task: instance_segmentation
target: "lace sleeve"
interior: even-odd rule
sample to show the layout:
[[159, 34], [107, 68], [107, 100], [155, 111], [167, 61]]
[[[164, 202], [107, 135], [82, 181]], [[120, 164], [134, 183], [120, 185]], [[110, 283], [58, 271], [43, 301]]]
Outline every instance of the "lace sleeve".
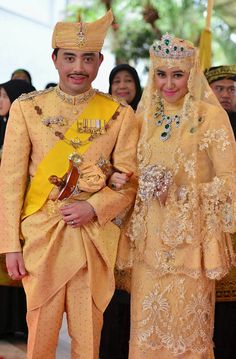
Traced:
[[207, 226], [211, 229], [212, 226], [220, 226], [223, 231], [233, 233], [236, 229], [236, 146], [230, 124], [226, 114], [224, 111], [220, 111], [213, 117], [207, 129], [203, 133], [199, 146], [199, 151], [207, 151], [209, 157], [212, 163], [215, 174], [212, 181], [208, 183], [202, 183], [200, 186], [200, 192], [202, 208]]

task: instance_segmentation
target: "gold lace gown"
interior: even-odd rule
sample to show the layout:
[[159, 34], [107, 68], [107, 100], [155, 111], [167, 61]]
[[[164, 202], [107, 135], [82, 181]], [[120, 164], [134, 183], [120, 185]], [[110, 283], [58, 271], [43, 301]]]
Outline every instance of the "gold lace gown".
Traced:
[[[158, 127], [153, 117], [144, 122], [138, 148], [140, 174], [150, 179], [150, 174], [155, 166], [160, 165], [172, 171], [173, 179], [165, 206], [150, 195], [155, 179], [154, 177], [145, 188], [139, 188], [131, 228], [131, 238], [135, 244], [131, 295], [132, 299], [130, 359], [167, 359], [171, 358], [198, 359], [214, 358], [212, 337], [214, 320], [215, 280], [223, 277], [229, 270], [234, 261], [234, 256], [230, 235], [226, 233], [233, 230], [235, 198], [235, 151], [233, 135], [225, 112], [214, 106], [203, 103], [194, 104], [200, 113], [196, 126], [185, 118], [177, 129], [173, 123], [170, 138], [164, 142], [159, 139], [165, 125]], [[183, 100], [173, 105], [164, 103], [165, 113], [171, 115], [181, 114]], [[139, 199], [142, 191], [143, 200]]]

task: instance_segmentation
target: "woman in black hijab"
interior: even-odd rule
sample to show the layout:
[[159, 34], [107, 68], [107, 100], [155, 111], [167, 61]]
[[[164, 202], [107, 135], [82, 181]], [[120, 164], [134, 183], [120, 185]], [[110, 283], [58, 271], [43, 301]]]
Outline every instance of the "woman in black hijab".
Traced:
[[11, 80], [23, 80], [32, 85], [32, 79], [30, 74], [27, 70], [20, 68], [18, 69], [17, 69], [13, 72], [11, 76]]
[[[0, 337], [18, 332], [27, 334], [26, 315], [26, 303], [24, 291], [21, 285], [21, 282], [18, 282], [11, 280], [7, 273], [5, 262], [5, 256], [0, 254], [0, 296], [1, 300], [0, 311]], [[0, 85], [0, 145], [2, 148], [4, 141], [4, 137], [10, 109], [12, 102], [24, 93], [28, 93], [35, 90], [33, 86], [22, 80], [11, 80]]]
[[17, 99], [20, 95], [24, 93], [28, 93], [35, 90], [34, 86], [33, 86], [25, 81], [21, 80], [11, 80], [0, 85], [0, 147], [2, 147], [4, 140], [5, 133], [7, 121], [9, 116], [9, 112], [11, 105], [15, 99]]
[[[102, 331], [100, 346], [100, 359], [128, 359], [130, 328], [130, 296], [128, 292], [124, 290], [119, 290], [117, 289], [113, 297], [104, 314], [104, 323]], [[135, 69], [127, 64], [119, 64], [111, 72], [109, 78], [109, 94], [122, 98], [132, 107], [134, 111], [136, 110], [142, 94], [139, 77]]]
[[131, 66], [127, 64], [120, 64], [113, 68], [110, 74], [109, 79], [109, 93], [116, 96], [124, 98], [128, 104], [132, 107], [135, 112], [136, 110], [142, 94], [139, 77], [136, 70]]

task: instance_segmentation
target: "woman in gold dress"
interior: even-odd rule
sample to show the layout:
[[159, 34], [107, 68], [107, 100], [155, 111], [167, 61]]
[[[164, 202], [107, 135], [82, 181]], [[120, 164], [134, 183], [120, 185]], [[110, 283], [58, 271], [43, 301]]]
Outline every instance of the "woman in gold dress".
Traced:
[[[134, 247], [131, 295], [131, 334], [129, 359], [168, 359], [172, 358], [191, 359], [205, 359], [214, 358], [212, 337], [213, 331], [215, 295], [215, 280], [222, 278], [234, 263], [234, 255], [229, 233], [235, 231], [235, 197], [236, 151], [234, 138], [226, 112], [222, 109], [208, 85], [199, 67], [197, 49], [190, 43], [167, 34], [152, 45], [150, 51], [151, 62], [148, 81], [137, 112], [143, 123], [138, 149], [139, 171], [139, 188], [129, 234]], [[119, 180], [116, 185], [119, 189]]]

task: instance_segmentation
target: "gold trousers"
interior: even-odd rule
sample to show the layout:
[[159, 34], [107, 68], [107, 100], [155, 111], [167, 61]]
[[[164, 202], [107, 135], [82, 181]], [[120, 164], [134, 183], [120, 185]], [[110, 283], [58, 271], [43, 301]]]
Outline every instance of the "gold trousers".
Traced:
[[103, 315], [95, 306], [92, 299], [88, 279], [88, 273], [87, 268], [83, 268], [62, 288], [49, 300], [43, 306], [31, 311], [27, 312], [27, 320], [29, 331], [27, 354], [27, 359], [55, 359], [59, 333], [62, 324], [63, 314], [66, 311], [68, 327], [68, 332], [71, 338], [71, 359], [98, 359], [99, 355], [99, 350], [100, 336], [103, 319]]

